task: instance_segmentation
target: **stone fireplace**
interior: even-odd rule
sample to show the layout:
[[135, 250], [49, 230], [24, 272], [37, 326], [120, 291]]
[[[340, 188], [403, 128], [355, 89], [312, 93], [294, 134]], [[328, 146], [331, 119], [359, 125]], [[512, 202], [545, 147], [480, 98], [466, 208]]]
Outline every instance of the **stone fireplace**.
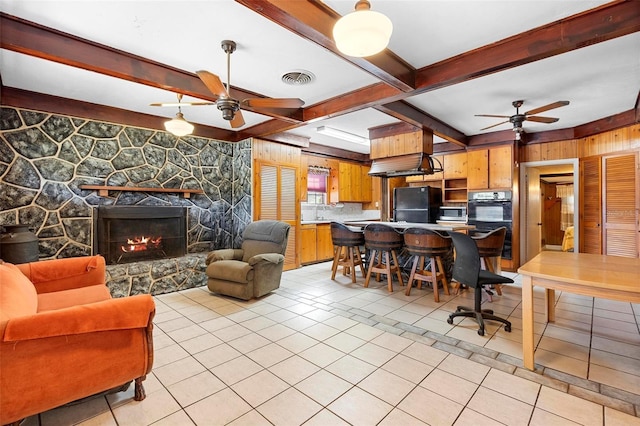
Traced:
[[108, 265], [169, 258], [184, 256], [187, 248], [186, 227], [187, 209], [183, 207], [165, 206], [99, 206], [94, 214], [95, 221], [94, 232], [94, 253], [103, 255]]

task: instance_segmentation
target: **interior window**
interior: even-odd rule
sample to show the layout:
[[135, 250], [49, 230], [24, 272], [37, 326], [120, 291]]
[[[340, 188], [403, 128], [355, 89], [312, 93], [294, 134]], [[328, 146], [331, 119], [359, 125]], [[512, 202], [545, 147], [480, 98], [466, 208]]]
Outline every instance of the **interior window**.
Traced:
[[329, 171], [326, 169], [315, 167], [310, 167], [308, 171], [307, 186], [308, 195], [307, 202], [309, 204], [326, 204], [327, 200], [327, 183]]

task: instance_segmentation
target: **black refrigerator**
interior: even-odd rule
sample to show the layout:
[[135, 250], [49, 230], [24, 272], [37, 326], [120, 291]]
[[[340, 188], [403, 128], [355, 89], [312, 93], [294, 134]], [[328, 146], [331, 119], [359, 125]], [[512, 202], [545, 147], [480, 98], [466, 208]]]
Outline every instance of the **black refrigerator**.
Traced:
[[439, 213], [440, 206], [442, 205], [442, 190], [439, 188], [424, 186], [426, 187], [399, 187], [394, 189], [393, 208], [394, 221], [399, 222], [428, 223], [436, 223]]

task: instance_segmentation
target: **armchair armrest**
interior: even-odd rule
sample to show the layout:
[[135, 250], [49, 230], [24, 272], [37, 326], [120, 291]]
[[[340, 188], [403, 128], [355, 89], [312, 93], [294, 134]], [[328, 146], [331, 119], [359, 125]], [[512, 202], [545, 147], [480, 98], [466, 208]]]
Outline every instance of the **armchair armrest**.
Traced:
[[209, 253], [205, 262], [207, 266], [208, 265], [214, 262], [224, 260], [241, 260], [243, 256], [243, 249], [220, 249], [220, 250], [216, 250]]
[[22, 272], [33, 284], [36, 289], [37, 293], [45, 293], [54, 292], [89, 286], [100, 285], [105, 285], [106, 274], [105, 261], [101, 255], [93, 256], [78, 257], [59, 259], [47, 260], [16, 265]]
[[253, 266], [257, 264], [262, 262], [266, 262], [277, 265], [278, 264], [284, 262], [284, 256], [278, 253], [266, 253], [262, 254], [259, 254], [252, 257], [248, 260], [249, 265]]
[[42, 312], [37, 314], [11, 319], [6, 324], [3, 338], [3, 342], [14, 342], [41, 338], [115, 330], [142, 328], [147, 328], [150, 324], [155, 313], [155, 305], [152, 297], [147, 294], [114, 299], [62, 309]]

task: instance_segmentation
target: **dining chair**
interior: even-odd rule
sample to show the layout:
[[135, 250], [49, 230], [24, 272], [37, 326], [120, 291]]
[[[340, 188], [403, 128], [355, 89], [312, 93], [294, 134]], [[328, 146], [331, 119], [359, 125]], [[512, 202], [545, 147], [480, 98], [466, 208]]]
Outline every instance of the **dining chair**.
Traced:
[[481, 309], [482, 299], [482, 290], [485, 285], [513, 283], [514, 281], [510, 278], [496, 274], [481, 268], [481, 259], [476, 242], [473, 238], [468, 235], [457, 232], [449, 232], [455, 249], [455, 261], [453, 269], [453, 279], [469, 287], [474, 289], [474, 308], [458, 306], [455, 312], [450, 314], [447, 320], [448, 324], [453, 324], [454, 317], [468, 317], [475, 318], [479, 326], [478, 334], [482, 337], [485, 333], [485, 327], [484, 320], [491, 320], [500, 322], [505, 324], [505, 331], [511, 332], [511, 322], [493, 314], [493, 309]]

